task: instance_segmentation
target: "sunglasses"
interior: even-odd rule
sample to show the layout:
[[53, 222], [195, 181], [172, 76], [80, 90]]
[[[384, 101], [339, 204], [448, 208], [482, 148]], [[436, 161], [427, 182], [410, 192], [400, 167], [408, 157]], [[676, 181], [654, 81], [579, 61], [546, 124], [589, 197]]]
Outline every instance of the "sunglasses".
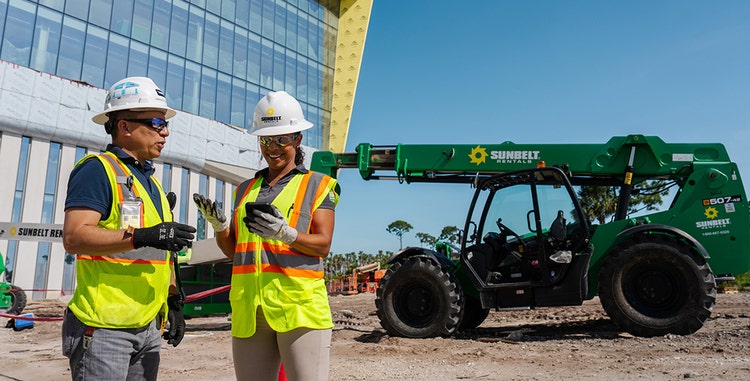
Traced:
[[160, 132], [164, 129], [168, 127], [169, 122], [161, 118], [154, 117], [149, 119], [123, 119], [127, 121], [143, 124], [152, 128], [158, 132]]
[[296, 133], [292, 135], [272, 136], [260, 136], [258, 139], [260, 144], [269, 148], [273, 142], [280, 147], [284, 147], [292, 143], [301, 134]]

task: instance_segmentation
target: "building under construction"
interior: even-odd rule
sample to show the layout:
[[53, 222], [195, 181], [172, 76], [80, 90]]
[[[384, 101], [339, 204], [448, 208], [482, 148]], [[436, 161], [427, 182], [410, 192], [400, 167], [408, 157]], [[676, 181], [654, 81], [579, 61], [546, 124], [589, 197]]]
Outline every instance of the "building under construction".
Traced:
[[[106, 91], [115, 81], [130, 76], [148, 76], [165, 91], [169, 106], [180, 111], [170, 122], [170, 138], [160, 158], [155, 162], [156, 174], [166, 189], [177, 194], [178, 203], [174, 209], [175, 221], [198, 226], [197, 240], [212, 238], [214, 233], [192, 204], [190, 194], [201, 193], [228, 207], [235, 186], [264, 166], [257, 140], [246, 132], [256, 102], [270, 90], [285, 90], [300, 101], [307, 119], [315, 126], [304, 134], [303, 147], [308, 153], [319, 149], [342, 151], [345, 144], [373, 0], [228, 0], [206, 1], [163, 0], [102, 0], [80, 1], [48, 0], [0, 0], [0, 166], [3, 180], [0, 184], [0, 222], [4, 226], [52, 226], [63, 224], [67, 178], [75, 163], [85, 155], [102, 151], [110, 140], [101, 126], [91, 122], [91, 117], [102, 110]], [[71, 294], [75, 286], [75, 256], [66, 253], [59, 237], [20, 237], [13, 228], [0, 234], [0, 252], [4, 253], [6, 269], [2, 279], [27, 291], [28, 300], [55, 299]], [[204, 268], [182, 276], [199, 278]]]

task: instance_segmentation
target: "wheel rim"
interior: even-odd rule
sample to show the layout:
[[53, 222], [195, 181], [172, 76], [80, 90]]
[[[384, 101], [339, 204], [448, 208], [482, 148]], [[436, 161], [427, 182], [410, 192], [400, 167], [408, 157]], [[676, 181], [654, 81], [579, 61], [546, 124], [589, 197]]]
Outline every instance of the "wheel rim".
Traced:
[[425, 326], [434, 319], [436, 314], [435, 307], [437, 303], [434, 296], [434, 292], [420, 284], [409, 284], [404, 286], [396, 297], [395, 304], [395, 310], [399, 317], [404, 321], [408, 321], [411, 325], [416, 327]]
[[624, 295], [632, 306], [645, 315], [658, 318], [663, 318], [676, 315], [685, 303], [685, 295], [678, 290], [686, 290], [688, 285], [681, 277], [679, 272], [669, 268], [675, 264], [660, 263], [662, 264], [636, 265], [627, 272], [623, 284]]

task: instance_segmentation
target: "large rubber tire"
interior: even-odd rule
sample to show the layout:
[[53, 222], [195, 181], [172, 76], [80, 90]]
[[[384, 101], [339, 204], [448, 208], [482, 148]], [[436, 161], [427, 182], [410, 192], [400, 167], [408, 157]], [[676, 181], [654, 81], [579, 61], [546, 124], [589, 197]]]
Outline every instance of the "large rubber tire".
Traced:
[[376, 294], [375, 304], [382, 327], [391, 335], [411, 338], [446, 337], [455, 332], [461, 319], [463, 305], [461, 289], [453, 274], [445, 270], [436, 260], [426, 257], [409, 257], [393, 264], [380, 281]]
[[714, 276], [704, 258], [692, 250], [685, 244], [672, 237], [657, 234], [635, 237], [616, 246], [602, 266], [599, 276], [599, 293], [601, 304], [609, 316], [619, 327], [636, 336], [649, 337], [658, 336], [670, 333], [684, 335], [691, 334], [699, 330], [710, 316], [716, 301], [716, 290]]
[[463, 317], [458, 328], [460, 330], [467, 330], [476, 328], [482, 324], [489, 314], [490, 310], [482, 308], [481, 303], [477, 298], [464, 296], [464, 308]]
[[11, 284], [8, 284], [11, 290], [10, 292], [11, 300], [11, 305], [6, 309], [2, 312], [9, 314], [19, 315], [25, 307], [27, 303], [27, 298], [25, 292], [20, 288]]

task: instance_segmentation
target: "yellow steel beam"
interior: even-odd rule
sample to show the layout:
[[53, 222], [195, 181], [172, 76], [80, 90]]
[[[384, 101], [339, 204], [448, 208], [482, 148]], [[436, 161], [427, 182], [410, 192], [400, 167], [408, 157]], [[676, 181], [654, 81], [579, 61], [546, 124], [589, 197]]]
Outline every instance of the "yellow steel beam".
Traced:
[[355, 95], [372, 7], [374, 0], [340, 0], [340, 13], [336, 45], [331, 123], [330, 129], [326, 135], [324, 131], [322, 149], [337, 152], [344, 152], [348, 133]]

